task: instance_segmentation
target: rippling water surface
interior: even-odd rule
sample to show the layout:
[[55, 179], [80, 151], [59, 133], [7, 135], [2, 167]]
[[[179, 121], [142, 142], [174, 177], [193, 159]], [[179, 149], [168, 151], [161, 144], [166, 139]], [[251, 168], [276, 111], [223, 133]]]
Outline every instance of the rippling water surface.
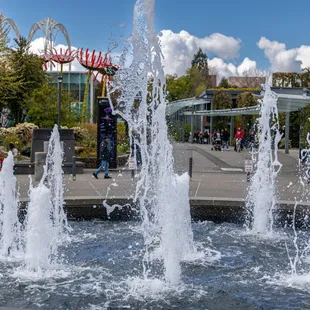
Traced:
[[[182, 262], [182, 283], [176, 287], [170, 286], [161, 280], [163, 272], [160, 257], [152, 272], [158, 279], [143, 281], [142, 274], [143, 241], [139, 222], [72, 222], [72, 241], [61, 249], [62, 263], [43, 275], [25, 273], [18, 262], [0, 262], [0, 306], [36, 309], [191, 309], [310, 309], [310, 269], [307, 260], [298, 268], [303, 275], [290, 277], [290, 268], [285, 243], [287, 243], [290, 253], [295, 254], [290, 231], [279, 230], [273, 239], [259, 239], [251, 235], [246, 235], [241, 227], [230, 224], [217, 225], [207, 222], [193, 224], [194, 239], [201, 255], [197, 255], [197, 260]], [[300, 234], [299, 241], [306, 240], [307, 232]], [[157, 253], [154, 253], [154, 259], [161, 256]]]

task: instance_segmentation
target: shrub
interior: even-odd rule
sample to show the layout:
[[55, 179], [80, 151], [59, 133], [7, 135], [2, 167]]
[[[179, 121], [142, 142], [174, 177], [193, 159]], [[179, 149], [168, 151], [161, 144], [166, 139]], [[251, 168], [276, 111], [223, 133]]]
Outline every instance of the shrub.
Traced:
[[118, 144], [117, 147], [117, 155], [123, 155], [127, 154], [130, 150], [130, 145], [128, 143], [124, 143], [122, 144]]
[[[278, 147], [280, 148], [278, 149], [284, 149], [285, 147], [285, 137], [283, 137], [280, 142]], [[291, 148], [291, 140], [289, 140], [289, 148]]]
[[7, 136], [6, 134], [5, 140], [4, 138], [3, 144], [6, 150], [9, 150], [9, 143], [14, 143], [15, 147], [19, 150], [21, 150], [23, 146], [21, 141], [17, 135], [12, 134], [8, 134]]
[[[0, 128], [0, 140], [4, 145], [4, 146], [8, 145], [9, 142], [13, 142], [18, 148], [21, 149], [25, 147], [29, 147], [31, 144], [33, 132], [33, 130], [39, 127], [34, 124], [30, 123], [20, 123], [14, 127], [4, 128]], [[18, 144], [14, 143], [15, 140]]]

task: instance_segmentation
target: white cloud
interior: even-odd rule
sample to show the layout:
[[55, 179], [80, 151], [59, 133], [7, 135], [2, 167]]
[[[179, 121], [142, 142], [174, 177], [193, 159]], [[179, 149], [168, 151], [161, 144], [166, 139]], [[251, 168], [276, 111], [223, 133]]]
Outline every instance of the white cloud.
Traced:
[[[263, 72], [258, 69], [256, 61], [250, 59], [246, 57], [240, 62], [236, 63], [233, 59], [238, 57], [241, 44], [241, 40], [233, 37], [229, 37], [219, 33], [215, 33], [203, 38], [199, 38], [192, 35], [186, 31], [182, 31], [179, 33], [174, 33], [170, 30], [163, 30], [160, 34], [160, 39], [161, 47], [164, 58], [163, 60], [164, 70], [166, 74], [176, 74], [179, 76], [183, 75], [190, 66], [194, 53], [198, 52], [199, 46], [206, 53], [215, 55], [215, 57], [209, 59], [209, 68], [218, 75], [218, 82], [224, 77], [237, 76], [243, 76], [245, 72], [253, 72], [263, 76]], [[310, 67], [310, 46], [303, 45], [297, 48], [287, 49], [285, 44], [277, 41], [272, 41], [262, 36], [257, 43], [258, 48], [263, 50], [270, 63], [270, 71], [299, 71], [303, 68]], [[32, 41], [30, 50], [34, 53], [38, 54], [42, 54], [44, 47], [44, 38], [40, 37]], [[79, 63], [76, 59], [71, 64], [72, 71], [87, 71]], [[59, 44], [54, 47], [58, 50], [67, 48], [64, 44]], [[117, 63], [118, 54], [114, 54], [113, 62]], [[70, 66], [64, 65], [64, 71], [68, 70]], [[58, 71], [60, 67], [56, 67], [51, 70]], [[72, 49], [77, 49], [73, 46]]]
[[170, 30], [162, 30], [160, 36], [160, 40], [162, 51], [164, 58], [163, 62], [165, 73], [172, 74], [183, 75], [190, 66], [193, 56], [198, 50], [200, 48], [208, 54], [212, 53], [216, 55], [217, 57], [225, 59], [230, 59], [238, 57], [239, 49], [242, 41], [233, 37], [229, 37], [219, 33], [214, 33], [207, 37], [201, 38], [196, 37], [184, 30], [179, 33], [174, 33]]
[[263, 50], [270, 63], [271, 67], [271, 71], [276, 72], [276, 71], [281, 72], [290, 72], [295, 71], [299, 72], [303, 68], [310, 65], [310, 55], [309, 57], [310, 47], [308, 46], [302, 46], [298, 48], [295, 48], [287, 50], [285, 44], [277, 41], [271, 41], [264, 37], [261, 37], [257, 44], [258, 47]]
[[213, 53], [219, 57], [224, 59], [229, 58], [229, 59], [238, 57], [241, 41], [240, 39], [236, 39], [233, 37], [228, 37], [222, 34], [218, 33], [214, 33], [209, 36], [202, 39], [196, 39], [197, 43], [197, 45], [207, 52], [209, 52]]
[[244, 76], [245, 74], [249, 74], [253, 73], [260, 76], [264, 73], [257, 69], [257, 66], [256, 61], [250, 60], [250, 59], [246, 57], [239, 66], [232, 63], [227, 63], [223, 61], [225, 60], [218, 58], [214, 58], [210, 60], [209, 61], [209, 67], [213, 69], [210, 69], [215, 72], [217, 75], [217, 79], [219, 83], [223, 77], [227, 78], [231, 76]]

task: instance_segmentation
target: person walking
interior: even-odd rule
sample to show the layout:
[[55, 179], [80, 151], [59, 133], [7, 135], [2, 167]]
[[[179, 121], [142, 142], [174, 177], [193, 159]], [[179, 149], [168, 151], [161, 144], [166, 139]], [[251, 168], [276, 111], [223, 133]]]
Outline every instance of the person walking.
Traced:
[[[237, 142], [240, 143], [240, 150], [242, 150], [243, 146], [244, 133], [242, 129], [239, 127], [238, 127], [234, 137]], [[237, 151], [237, 147], [236, 144], [238, 143], [235, 143], [235, 151]]]
[[[8, 146], [10, 152], [11, 151], [13, 156], [14, 166], [17, 163], [18, 151], [14, 143], [12, 142], [10, 142]], [[8, 152], [3, 152], [5, 151], [1, 152], [5, 154], [8, 155]]]
[[255, 133], [253, 129], [251, 129], [249, 133], [249, 147], [251, 152], [253, 151], [255, 143], [256, 137], [255, 138]]
[[93, 171], [93, 175], [97, 180], [98, 178], [98, 174], [102, 171], [104, 170], [104, 177], [105, 179], [109, 179], [111, 178], [109, 175], [109, 163], [111, 155], [111, 146], [110, 148], [108, 137], [104, 137], [103, 141], [101, 144], [101, 163], [97, 170], [94, 173]]
[[203, 144], [203, 137], [204, 135], [202, 131], [200, 131], [198, 135], [199, 137], [199, 144]]
[[228, 131], [227, 128], [225, 128], [222, 134], [222, 150], [224, 150], [226, 146], [227, 151], [229, 151], [229, 138], [230, 136]]

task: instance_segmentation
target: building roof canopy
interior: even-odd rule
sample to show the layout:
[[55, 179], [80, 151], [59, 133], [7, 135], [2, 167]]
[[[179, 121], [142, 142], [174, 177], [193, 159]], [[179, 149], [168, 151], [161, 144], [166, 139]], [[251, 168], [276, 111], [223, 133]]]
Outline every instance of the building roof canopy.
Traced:
[[[306, 88], [271, 88], [278, 96], [278, 100], [277, 104], [278, 108], [278, 112], [292, 112], [300, 110], [310, 105], [310, 89]], [[193, 115], [218, 116], [248, 115], [259, 114], [260, 110], [260, 105], [251, 107], [230, 109], [220, 110], [214, 110], [194, 111]], [[183, 108], [190, 107], [194, 105], [198, 105], [211, 102], [211, 98], [208, 99], [208, 91], [197, 98], [193, 98], [176, 101], [169, 103], [166, 111], [167, 115], [172, 115]], [[193, 113], [190, 111], [184, 111], [183, 114], [186, 115], [190, 115]], [[260, 94], [259, 97], [263, 97]], [[254, 95], [258, 96], [257, 94]]]

